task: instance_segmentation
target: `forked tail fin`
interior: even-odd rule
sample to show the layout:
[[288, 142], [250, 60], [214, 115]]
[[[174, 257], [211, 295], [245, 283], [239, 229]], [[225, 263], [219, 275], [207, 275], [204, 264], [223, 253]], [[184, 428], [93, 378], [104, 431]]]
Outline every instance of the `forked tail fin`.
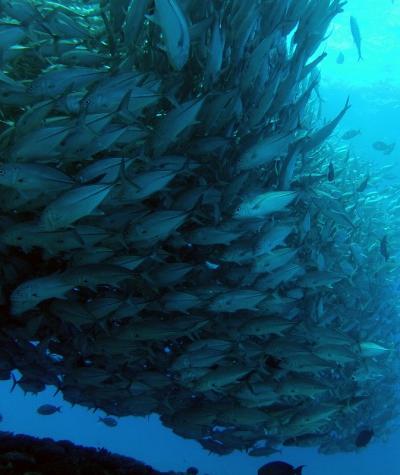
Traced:
[[294, 470], [293, 475], [302, 475], [302, 470], [305, 466], [306, 465], [302, 465], [298, 467]]

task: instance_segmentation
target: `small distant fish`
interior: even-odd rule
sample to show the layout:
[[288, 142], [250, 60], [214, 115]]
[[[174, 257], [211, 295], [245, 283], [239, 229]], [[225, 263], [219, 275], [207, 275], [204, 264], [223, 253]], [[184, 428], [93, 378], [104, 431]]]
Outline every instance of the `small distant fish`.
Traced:
[[380, 241], [380, 251], [381, 255], [385, 258], [385, 261], [389, 261], [388, 260], [390, 256], [388, 251], [387, 236], [386, 234]]
[[99, 418], [98, 422], [102, 422], [105, 425], [109, 427], [116, 427], [118, 423], [117, 420], [111, 417], [99, 417]]
[[381, 141], [377, 141], [373, 143], [372, 146], [375, 150], [381, 151], [385, 151], [386, 150], [388, 145], [385, 143]]
[[248, 451], [248, 455], [253, 456], [259, 456], [266, 457], [282, 451], [273, 447], [267, 446], [265, 447], [260, 447], [254, 448]]
[[361, 130], [352, 129], [347, 131], [340, 137], [344, 140], [349, 140], [355, 137], [360, 134], [361, 134]]
[[51, 415], [57, 412], [61, 412], [61, 406], [56, 406], [49, 404], [44, 404], [37, 408], [37, 413], [41, 415]]
[[205, 261], [205, 264], [208, 269], [212, 270], [216, 270], [221, 266], [218, 264], [214, 263], [210, 261]]
[[393, 351], [391, 348], [387, 348], [380, 345], [374, 342], [370, 341], [363, 341], [359, 343], [361, 356], [370, 357], [374, 357]]
[[352, 15], [350, 18], [350, 27], [354, 42], [357, 48], [359, 57], [358, 58], [359, 61], [363, 59], [361, 51], [361, 36], [359, 26], [357, 20]]
[[355, 441], [355, 445], [360, 448], [366, 446], [371, 440], [375, 432], [371, 429], [363, 429], [365, 430], [361, 430], [357, 436]]
[[332, 182], [334, 180], [335, 176], [334, 167], [332, 162], [330, 161], [328, 169], [328, 173], [327, 175], [328, 181]]
[[367, 175], [362, 181], [358, 187], [356, 189], [357, 192], [361, 192], [365, 191], [366, 188], [368, 184], [369, 178], [369, 174], [367, 174]]
[[388, 144], [382, 141], [375, 141], [372, 146], [375, 150], [383, 152], [385, 155], [389, 155], [394, 150], [396, 143]]
[[275, 462], [271, 462], [264, 465], [258, 469], [258, 475], [302, 475], [302, 471], [304, 464], [296, 468], [285, 462], [277, 461]]
[[251, 219], [264, 218], [265, 216], [274, 212], [281, 211], [293, 201], [297, 197], [297, 193], [293, 191], [272, 191], [263, 193], [251, 198], [245, 198], [243, 202], [236, 208], [234, 215], [234, 219]]
[[186, 474], [184, 475], [198, 475], [199, 471], [196, 467], [190, 467], [186, 470]]
[[337, 64], [343, 64], [345, 59], [343, 52], [340, 52], [337, 57], [336, 60]]

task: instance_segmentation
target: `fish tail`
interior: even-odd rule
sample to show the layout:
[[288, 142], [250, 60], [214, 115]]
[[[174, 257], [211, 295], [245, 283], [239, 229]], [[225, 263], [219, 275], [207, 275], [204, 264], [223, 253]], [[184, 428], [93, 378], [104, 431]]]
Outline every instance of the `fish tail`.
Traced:
[[13, 373], [11, 373], [12, 378], [13, 382], [12, 387], [10, 391], [11, 393], [14, 390], [18, 382], [15, 377]]
[[293, 475], [302, 475], [302, 470], [305, 466], [306, 465], [302, 465], [298, 467], [294, 470]]

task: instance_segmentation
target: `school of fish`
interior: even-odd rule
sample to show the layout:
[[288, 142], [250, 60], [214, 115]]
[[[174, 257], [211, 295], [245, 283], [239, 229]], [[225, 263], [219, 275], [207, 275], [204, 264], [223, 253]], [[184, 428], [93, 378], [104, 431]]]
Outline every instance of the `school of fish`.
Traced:
[[[102, 0], [95, 2], [0, 0], [0, 114], [0, 379], [8, 380], [15, 368], [23, 375], [13, 383], [26, 392], [39, 393], [52, 384], [70, 403], [101, 409], [111, 416], [160, 414], [162, 422], [178, 435], [198, 441], [206, 450], [223, 455], [239, 449], [261, 458], [278, 452], [282, 446], [316, 446], [323, 453], [357, 450], [360, 431], [369, 429], [377, 438], [389, 435], [400, 404], [394, 382], [399, 379], [397, 237], [395, 230], [400, 221], [399, 186], [383, 185], [388, 169], [366, 170], [361, 158], [351, 154], [345, 141], [358, 134], [357, 130], [338, 138], [335, 129], [352, 104], [345, 96], [336, 116], [319, 122], [318, 66], [327, 53], [318, 53], [333, 18], [345, 8], [342, 0], [209, 0]], [[55, 414], [59, 408], [47, 404], [38, 410], [43, 415]], [[352, 25], [361, 57], [359, 28], [353, 18]], [[99, 420], [113, 428], [117, 422], [110, 416]]]

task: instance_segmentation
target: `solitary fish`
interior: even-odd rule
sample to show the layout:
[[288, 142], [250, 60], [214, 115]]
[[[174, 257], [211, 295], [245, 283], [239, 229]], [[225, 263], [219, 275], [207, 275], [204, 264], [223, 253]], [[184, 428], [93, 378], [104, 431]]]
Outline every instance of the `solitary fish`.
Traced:
[[370, 429], [363, 429], [365, 430], [361, 430], [357, 436], [355, 441], [355, 445], [360, 448], [365, 446], [368, 445], [374, 434], [374, 431]]
[[111, 417], [99, 417], [99, 418], [98, 422], [102, 422], [105, 425], [109, 427], [113, 427], [117, 426], [118, 423], [117, 420]]
[[274, 462], [268, 463], [262, 466], [258, 471], [258, 475], [302, 475], [302, 470], [304, 465], [298, 466], [300, 467], [295, 468], [291, 465], [284, 462], [278, 461]]
[[381, 255], [385, 258], [385, 261], [389, 261], [388, 260], [390, 256], [388, 251], [387, 236], [385, 235], [380, 241], [380, 251]]
[[267, 446], [265, 447], [259, 447], [251, 449], [248, 451], [248, 455], [255, 457], [259, 456], [261, 457], [265, 457], [275, 454], [273, 453], [281, 452], [281, 450], [276, 449], [273, 447]]
[[351, 31], [353, 38], [355, 44], [357, 48], [359, 57], [358, 59], [359, 61], [363, 59], [361, 51], [361, 36], [359, 26], [357, 20], [352, 15], [350, 18], [350, 23]]
[[368, 184], [369, 178], [369, 174], [367, 174], [367, 175], [360, 184], [355, 191], [360, 192], [366, 191], [365, 190]]
[[344, 140], [349, 140], [357, 136], [357, 135], [361, 134], [361, 130], [358, 130], [352, 129], [347, 131], [340, 137]]
[[329, 182], [332, 182], [334, 180], [335, 174], [333, 164], [330, 160], [330, 162], [328, 168], [328, 172], [327, 177]]
[[37, 413], [41, 415], [51, 415], [57, 412], [61, 412], [61, 406], [56, 406], [49, 404], [44, 404], [37, 408]]
[[374, 142], [372, 146], [375, 150], [383, 152], [385, 155], [389, 155], [394, 150], [395, 144], [396, 143], [388, 144], [387, 143], [380, 141], [376, 141], [378, 142]]
[[343, 52], [340, 52], [338, 55], [336, 60], [337, 64], [343, 64], [345, 59]]

